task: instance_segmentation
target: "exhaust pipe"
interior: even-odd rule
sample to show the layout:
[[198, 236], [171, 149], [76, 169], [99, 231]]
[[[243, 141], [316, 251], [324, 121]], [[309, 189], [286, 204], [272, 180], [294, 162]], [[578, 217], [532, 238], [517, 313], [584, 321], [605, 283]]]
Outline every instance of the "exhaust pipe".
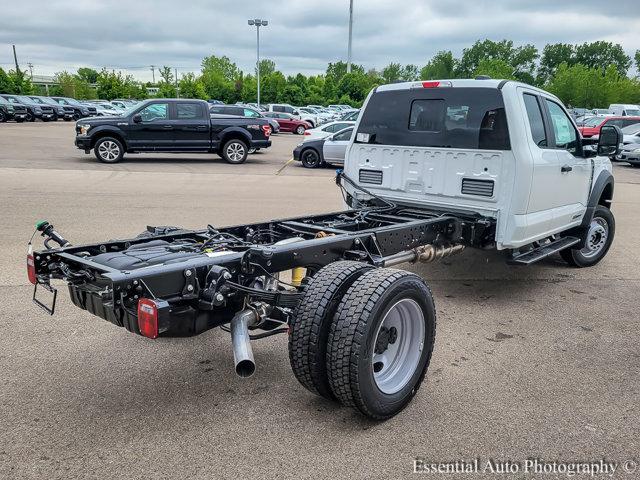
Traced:
[[455, 244], [457, 245], [435, 246], [430, 244], [427, 245], [386, 257], [384, 260], [384, 267], [388, 267], [407, 262], [412, 263], [429, 263], [453, 255], [460, 253], [465, 249], [465, 245]]
[[258, 320], [256, 312], [250, 309], [246, 309], [237, 313], [231, 321], [231, 328], [232, 346], [234, 354], [235, 368], [237, 375], [244, 378], [249, 377], [255, 372], [255, 364], [249, 334], [248, 327], [256, 324]]

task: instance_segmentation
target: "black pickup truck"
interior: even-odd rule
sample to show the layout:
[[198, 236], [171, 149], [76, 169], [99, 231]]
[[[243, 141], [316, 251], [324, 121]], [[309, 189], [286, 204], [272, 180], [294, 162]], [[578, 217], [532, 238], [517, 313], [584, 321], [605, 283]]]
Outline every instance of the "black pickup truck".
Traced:
[[227, 115], [210, 115], [208, 102], [197, 100], [155, 99], [138, 104], [121, 116], [81, 119], [76, 124], [76, 134], [75, 145], [87, 153], [93, 149], [98, 160], [105, 163], [115, 163], [121, 161], [125, 153], [148, 152], [216, 153], [229, 163], [234, 164], [244, 163], [251, 149], [266, 148], [272, 144], [269, 138], [272, 130], [267, 120], [258, 118], [245, 118]]

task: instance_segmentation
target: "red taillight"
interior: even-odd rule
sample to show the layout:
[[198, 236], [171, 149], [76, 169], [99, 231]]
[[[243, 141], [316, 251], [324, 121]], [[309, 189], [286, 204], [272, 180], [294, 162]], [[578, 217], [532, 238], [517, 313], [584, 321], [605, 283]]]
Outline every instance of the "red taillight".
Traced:
[[423, 81], [422, 84], [423, 88], [435, 88], [439, 87], [440, 83], [439, 81]]
[[272, 130], [270, 125], [262, 125], [262, 129], [266, 137], [269, 137], [271, 133], [271, 129]]
[[31, 283], [35, 285], [37, 283], [37, 279], [36, 275], [34, 258], [32, 254], [30, 252], [27, 256], [27, 268], [28, 278]]
[[140, 332], [143, 336], [153, 339], [158, 338], [158, 307], [155, 301], [150, 299], [142, 298], [138, 302], [138, 324]]

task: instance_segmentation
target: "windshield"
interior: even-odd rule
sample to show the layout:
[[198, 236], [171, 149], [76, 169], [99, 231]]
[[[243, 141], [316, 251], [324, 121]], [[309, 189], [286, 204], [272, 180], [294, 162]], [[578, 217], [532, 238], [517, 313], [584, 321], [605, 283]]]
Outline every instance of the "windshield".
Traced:
[[510, 142], [506, 115], [501, 91], [496, 88], [431, 88], [385, 91], [374, 93], [361, 115], [355, 143], [366, 143], [384, 145], [470, 149], [510, 150]]
[[43, 100], [43, 99], [36, 97], [29, 97], [31, 101], [40, 104], [46, 104]]
[[594, 127], [599, 125], [603, 122], [605, 117], [591, 117], [584, 122], [584, 126], [587, 127]]

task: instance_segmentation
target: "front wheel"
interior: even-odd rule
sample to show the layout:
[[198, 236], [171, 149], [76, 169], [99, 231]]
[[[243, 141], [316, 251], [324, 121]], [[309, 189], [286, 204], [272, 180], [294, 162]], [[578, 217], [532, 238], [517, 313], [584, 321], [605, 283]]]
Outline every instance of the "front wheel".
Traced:
[[7, 118], [4, 112], [2, 111], [0, 111], [0, 123], [3, 123], [7, 121]]
[[304, 126], [303, 125], [299, 125], [295, 130], [295, 133], [299, 135], [303, 135], [304, 134], [306, 130]]
[[607, 253], [613, 241], [615, 233], [615, 220], [613, 215], [609, 209], [603, 206], [597, 206], [587, 232], [583, 248], [577, 249], [567, 249], [560, 252], [562, 258], [572, 266], [581, 268], [593, 266], [602, 260]]
[[222, 151], [222, 158], [226, 161], [231, 164], [240, 164], [246, 161], [249, 149], [246, 144], [242, 141], [238, 139], [232, 139], [224, 144]]
[[118, 139], [111, 137], [103, 137], [96, 142], [94, 148], [95, 155], [98, 160], [103, 163], [116, 163], [122, 160], [124, 153], [124, 148], [122, 144]]
[[26, 117], [26, 121], [31, 122], [35, 122], [35, 116], [30, 112], [28, 112]]
[[321, 164], [321, 160], [318, 152], [312, 148], [310, 148], [304, 151], [303, 150], [301, 157], [301, 161], [302, 165], [306, 168], [318, 168]]
[[343, 297], [337, 309], [328, 335], [326, 361], [329, 384], [332, 392], [338, 400], [346, 406], [354, 407], [367, 417], [379, 420], [390, 418], [406, 407], [416, 393], [422, 382], [429, 364], [435, 340], [436, 312], [431, 291], [422, 278], [408, 272], [393, 269], [381, 268], [366, 272], [356, 280]]

